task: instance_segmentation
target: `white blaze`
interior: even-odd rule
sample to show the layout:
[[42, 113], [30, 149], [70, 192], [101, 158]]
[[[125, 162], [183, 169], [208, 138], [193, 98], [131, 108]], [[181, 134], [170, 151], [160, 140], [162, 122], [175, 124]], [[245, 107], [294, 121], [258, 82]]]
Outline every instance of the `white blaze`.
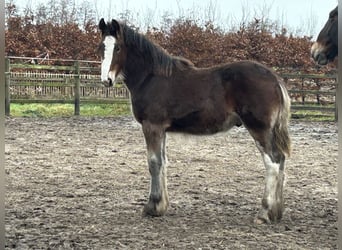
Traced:
[[102, 61], [101, 68], [101, 81], [107, 81], [109, 76], [111, 78], [114, 83], [114, 81], [115, 79], [111, 77], [115, 77], [115, 72], [110, 72], [110, 68], [113, 56], [113, 52], [116, 41], [116, 39], [112, 36], [106, 36], [103, 42], [104, 44], [104, 57]]

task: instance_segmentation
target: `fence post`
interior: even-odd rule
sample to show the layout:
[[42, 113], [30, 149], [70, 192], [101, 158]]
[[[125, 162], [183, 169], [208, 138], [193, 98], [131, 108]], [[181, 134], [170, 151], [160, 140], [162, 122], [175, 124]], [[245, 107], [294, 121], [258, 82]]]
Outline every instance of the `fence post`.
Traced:
[[335, 82], [336, 89], [335, 96], [335, 122], [339, 121], [338, 120], [338, 102], [340, 102], [338, 95], [339, 91], [340, 93], [339, 89], [341, 88], [338, 80], [338, 78], [336, 75]]
[[10, 116], [10, 59], [8, 58], [6, 58], [5, 63], [5, 114], [6, 116]]
[[75, 92], [74, 90], [75, 96], [74, 114], [75, 115], [80, 115], [80, 66], [79, 61], [76, 61], [75, 64]]

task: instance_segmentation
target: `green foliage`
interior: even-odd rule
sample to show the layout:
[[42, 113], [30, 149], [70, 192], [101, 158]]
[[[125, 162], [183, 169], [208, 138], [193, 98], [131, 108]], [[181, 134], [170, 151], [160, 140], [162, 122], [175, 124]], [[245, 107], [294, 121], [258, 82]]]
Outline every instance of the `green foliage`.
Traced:
[[[70, 104], [11, 104], [11, 116], [18, 117], [43, 117], [47, 118], [52, 117], [68, 117], [74, 115], [74, 105]], [[115, 104], [84, 104], [80, 106], [80, 116], [93, 116], [106, 117], [111, 116], [130, 115], [131, 112], [130, 105], [126, 103], [119, 103]]]

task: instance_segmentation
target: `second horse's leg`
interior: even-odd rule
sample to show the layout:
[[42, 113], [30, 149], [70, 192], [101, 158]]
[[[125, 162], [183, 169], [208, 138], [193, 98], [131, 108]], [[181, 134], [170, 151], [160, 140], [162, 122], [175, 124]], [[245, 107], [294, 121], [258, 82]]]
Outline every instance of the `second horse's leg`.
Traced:
[[167, 209], [169, 201], [168, 199], [167, 184], [166, 177], [167, 179], [166, 168], [165, 141], [166, 139], [165, 131], [163, 127], [159, 125], [152, 124], [149, 122], [143, 122], [143, 130], [147, 147], [147, 157], [150, 175], [151, 175], [150, 190], [149, 198], [148, 202], [145, 206], [143, 211], [144, 215], [159, 216], [164, 215]]

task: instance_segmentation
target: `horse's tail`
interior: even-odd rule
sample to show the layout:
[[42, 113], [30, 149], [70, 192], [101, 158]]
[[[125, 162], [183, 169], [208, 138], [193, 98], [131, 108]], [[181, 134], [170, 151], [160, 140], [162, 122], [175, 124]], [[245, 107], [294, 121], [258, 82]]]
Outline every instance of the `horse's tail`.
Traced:
[[281, 92], [282, 97], [282, 101], [276, 121], [273, 128], [273, 132], [275, 147], [281, 152], [289, 156], [290, 156], [291, 148], [291, 140], [289, 134], [288, 128], [288, 124], [290, 116], [290, 109], [291, 101], [283, 81], [279, 79], [279, 85]]

